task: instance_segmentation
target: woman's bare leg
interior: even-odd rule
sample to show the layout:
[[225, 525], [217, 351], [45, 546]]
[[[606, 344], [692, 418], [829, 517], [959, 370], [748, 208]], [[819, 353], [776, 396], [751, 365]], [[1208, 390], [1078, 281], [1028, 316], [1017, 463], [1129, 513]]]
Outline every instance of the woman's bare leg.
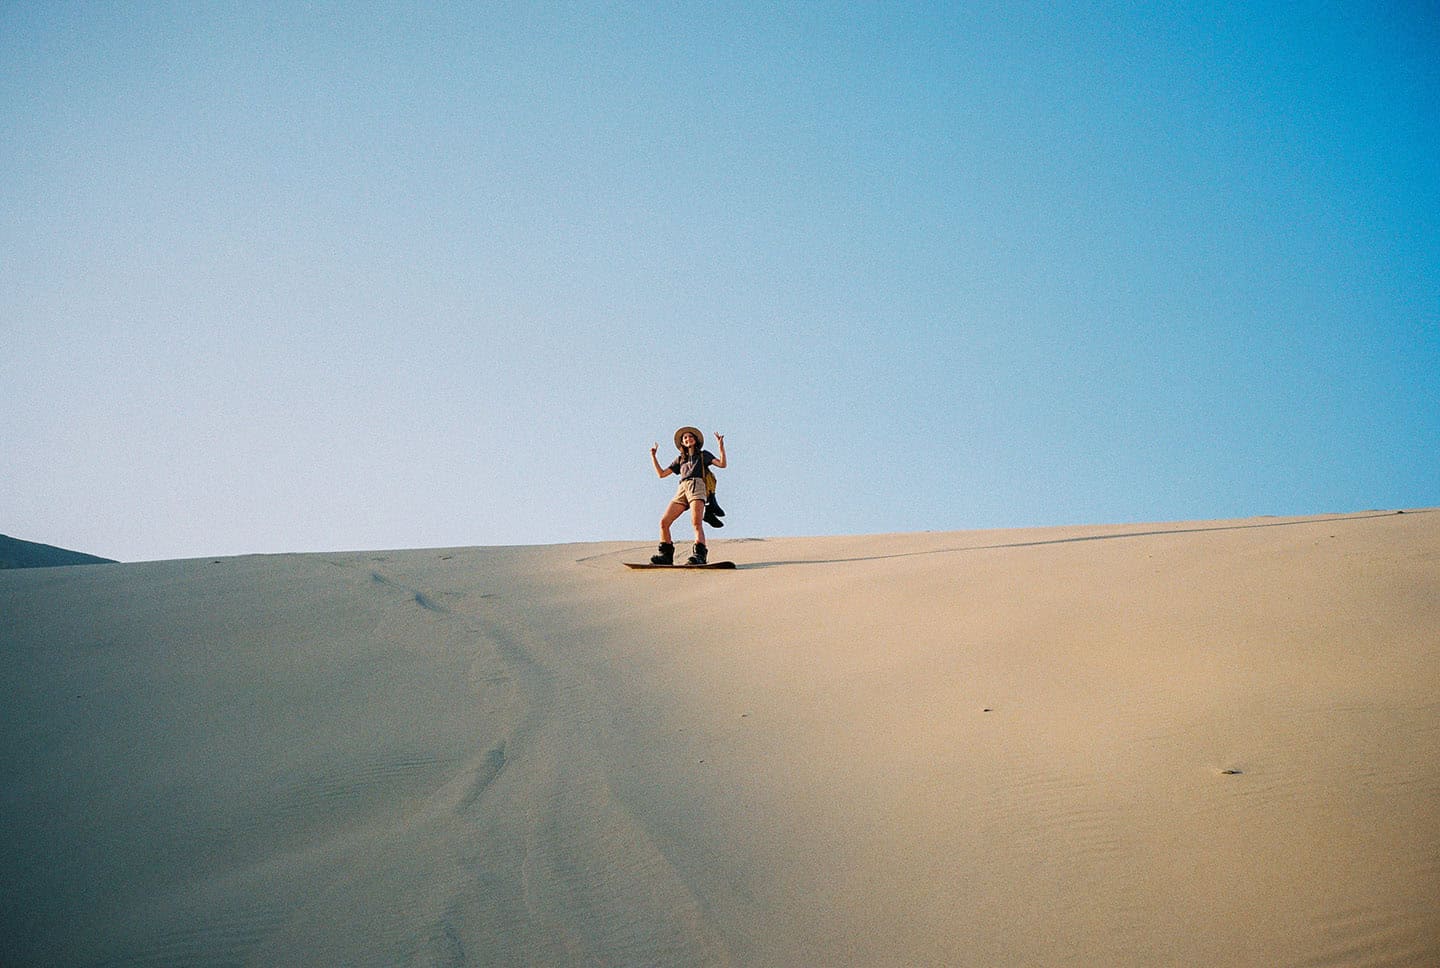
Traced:
[[706, 505], [706, 501], [696, 500], [691, 502], [690, 507], [691, 516], [696, 536], [696, 542], [702, 544], [706, 543], [703, 527], [703, 521]]
[[666, 509], [660, 523], [661, 540], [665, 543], [673, 543], [671, 535], [671, 525], [681, 516], [685, 513], [685, 505], [678, 502], [672, 502]]

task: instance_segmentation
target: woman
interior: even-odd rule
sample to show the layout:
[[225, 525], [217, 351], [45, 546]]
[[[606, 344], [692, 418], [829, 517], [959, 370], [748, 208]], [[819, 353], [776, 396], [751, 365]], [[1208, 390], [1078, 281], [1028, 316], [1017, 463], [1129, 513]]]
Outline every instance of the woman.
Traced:
[[708, 491], [704, 480], [707, 467], [722, 468], [727, 467], [724, 437], [720, 433], [715, 435], [719, 451], [718, 457], [703, 449], [704, 435], [695, 427], [683, 427], [676, 431], [674, 439], [680, 453], [668, 467], [662, 468], [657, 459], [658, 442], [651, 447], [652, 464], [659, 478], [664, 478], [677, 473], [681, 479], [676, 494], [662, 516], [660, 524], [661, 540], [658, 553], [650, 559], [654, 565], [674, 565], [674, 547], [669, 527], [688, 510], [694, 527], [696, 537], [694, 551], [687, 564], [706, 565], [708, 552], [703, 527]]

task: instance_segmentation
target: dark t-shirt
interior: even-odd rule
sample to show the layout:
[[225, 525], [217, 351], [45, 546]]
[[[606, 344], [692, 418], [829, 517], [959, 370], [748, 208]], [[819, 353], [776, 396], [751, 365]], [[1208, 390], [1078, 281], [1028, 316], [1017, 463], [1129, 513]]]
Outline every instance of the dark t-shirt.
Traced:
[[703, 450], [699, 453], [703, 459], [703, 467], [701, 461], [694, 458], [686, 459], [678, 456], [668, 468], [671, 472], [679, 474], [682, 480], [693, 479], [703, 479], [705, 469], [714, 462], [715, 458], [708, 450]]

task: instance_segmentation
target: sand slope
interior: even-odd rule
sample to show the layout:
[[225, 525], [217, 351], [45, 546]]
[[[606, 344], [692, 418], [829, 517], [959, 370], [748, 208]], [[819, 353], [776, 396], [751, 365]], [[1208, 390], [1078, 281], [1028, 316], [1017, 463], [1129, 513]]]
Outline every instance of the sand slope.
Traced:
[[1067, 965], [1356, 966], [1440, 965], [1440, 515], [1426, 511], [1207, 523], [715, 543], [712, 555], [740, 561], [737, 572], [627, 572], [618, 563], [650, 553], [647, 544], [277, 556], [0, 573], [0, 963], [8, 965]]
[[0, 569], [68, 566], [86, 564], [110, 563], [112, 560], [50, 545], [28, 541], [0, 534]]

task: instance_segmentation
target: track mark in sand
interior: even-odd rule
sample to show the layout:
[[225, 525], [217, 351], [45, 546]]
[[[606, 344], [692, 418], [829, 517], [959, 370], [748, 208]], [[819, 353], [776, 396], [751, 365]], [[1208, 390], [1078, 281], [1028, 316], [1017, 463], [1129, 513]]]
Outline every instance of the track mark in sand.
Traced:
[[606, 562], [612, 563], [617, 560], [622, 560], [628, 556], [633, 556], [641, 554], [643, 549], [645, 554], [653, 553], [648, 549], [654, 549], [654, 544], [642, 546], [638, 545], [614, 551], [609, 551], [574, 559], [574, 563], [581, 566], [593, 568], [603, 568]]
[[499, 605], [466, 624], [481, 630], [487, 653], [473, 675], [504, 675], [513, 681], [514, 715], [506, 735], [496, 736], [467, 761], [454, 809], [473, 833], [461, 847], [463, 866], [474, 878], [449, 914], [437, 911], [430, 934], [433, 957], [444, 964], [443, 919], [459, 928], [468, 955], [481, 958], [501, 938], [515, 964], [718, 965], [732, 963], [699, 898], [613, 784], [612, 768], [599, 753], [608, 747], [608, 698], [553, 625], [533, 625], [528, 611]]
[[414, 600], [416, 604], [425, 609], [440, 614], [450, 614], [449, 610], [435, 602], [423, 593], [419, 591], [414, 591]]
[[486, 753], [471, 785], [461, 805], [463, 810], [471, 807], [479, 800], [498, 777], [506, 765], [505, 745], [503, 742]]
[[[733, 963], [699, 898], [636, 815], [619, 800], [603, 775], [579, 763], [555, 776], [544, 800], [546, 808], [528, 833], [523, 875], [525, 903], [532, 923], [545, 926], [550, 944], [559, 937], [568, 963], [585, 964], [719, 966]], [[530, 963], [553, 963], [555, 954], [538, 948], [530, 954]]]
[[[1296, 519], [1252, 524], [1222, 524], [1192, 527], [1179, 527], [1157, 530], [1107, 533], [987, 545], [960, 546], [914, 551], [835, 558], [822, 558], [756, 562], [744, 566], [751, 569], [790, 566], [856, 563], [927, 556], [1051, 546], [1087, 542], [1218, 532], [1237, 531], [1264, 528], [1285, 528], [1313, 524], [1336, 524], [1382, 517], [1389, 517], [1398, 512], [1383, 511], [1379, 512], [1333, 517]], [[1433, 508], [1409, 513], [1432, 513]]]
[[371, 571], [372, 582], [386, 587], [393, 588], [411, 595], [414, 603], [424, 609], [442, 615], [451, 615], [450, 610], [437, 602], [422, 591], [415, 589], [394, 581], [377, 572]]
[[447, 918], [440, 921], [432, 927], [425, 963], [440, 968], [462, 968], [469, 963], [464, 947], [457, 930], [451, 920]]

